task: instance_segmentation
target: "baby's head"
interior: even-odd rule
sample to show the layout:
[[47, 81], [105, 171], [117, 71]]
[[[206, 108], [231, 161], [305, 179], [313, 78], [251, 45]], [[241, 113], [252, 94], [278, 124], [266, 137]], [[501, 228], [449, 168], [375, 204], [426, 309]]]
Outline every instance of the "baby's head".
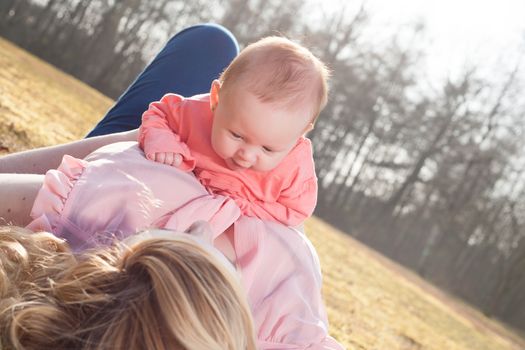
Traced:
[[267, 37], [248, 46], [236, 57], [219, 78], [212, 83], [210, 94], [211, 109], [215, 112], [212, 130], [212, 145], [215, 151], [231, 169], [236, 170], [249, 168], [258, 171], [268, 171], [276, 167], [293, 148], [301, 136], [313, 128], [315, 120], [327, 101], [327, 85], [328, 71], [324, 64], [306, 48], [285, 38], [279, 37]]

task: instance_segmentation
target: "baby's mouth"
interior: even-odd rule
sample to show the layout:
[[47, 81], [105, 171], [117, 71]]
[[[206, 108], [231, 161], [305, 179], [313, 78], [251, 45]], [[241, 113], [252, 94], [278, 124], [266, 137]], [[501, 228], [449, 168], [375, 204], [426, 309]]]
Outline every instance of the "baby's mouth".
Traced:
[[229, 167], [233, 170], [237, 170], [246, 169], [250, 168], [250, 166], [242, 163], [243, 162], [239, 162], [233, 158], [230, 158], [228, 163]]

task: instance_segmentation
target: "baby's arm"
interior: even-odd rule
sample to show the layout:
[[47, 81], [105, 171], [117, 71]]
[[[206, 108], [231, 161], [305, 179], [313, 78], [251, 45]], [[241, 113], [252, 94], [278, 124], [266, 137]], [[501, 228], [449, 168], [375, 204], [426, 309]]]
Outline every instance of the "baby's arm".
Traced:
[[78, 158], [83, 158], [95, 150], [101, 147], [112, 143], [124, 141], [137, 141], [137, 130], [123, 132], [94, 137], [80, 140], [60, 145], [41, 148], [15, 153], [0, 157], [0, 173], [15, 173], [44, 174], [47, 170], [57, 168], [65, 154]]
[[274, 201], [250, 201], [243, 199], [236, 200], [241, 209], [245, 215], [278, 222], [291, 227], [300, 227], [304, 220], [311, 216], [315, 208], [317, 201], [317, 178], [315, 172], [315, 165], [313, 160], [310, 142], [306, 141], [299, 145], [300, 149], [295, 150], [295, 155], [291, 161], [289, 166], [285, 167], [287, 172], [279, 174], [283, 176], [290, 176], [289, 182], [289, 186], [278, 194]]
[[174, 94], [167, 94], [159, 101], [151, 103], [147, 111], [143, 114], [141, 126], [139, 130], [139, 144], [144, 151], [147, 158], [151, 160], [169, 165], [175, 166], [184, 171], [190, 171], [194, 169], [195, 165], [195, 160], [186, 144], [180, 139], [181, 117], [180, 109], [183, 100], [181, 96]]
[[300, 185], [296, 185], [297, 188], [291, 188], [281, 194], [279, 198], [274, 202], [254, 201], [250, 201], [242, 199], [236, 201], [240, 207], [244, 215], [255, 217], [265, 220], [275, 221], [291, 227], [301, 227], [304, 220], [311, 216], [315, 208], [317, 197], [317, 187], [315, 177], [306, 181]]

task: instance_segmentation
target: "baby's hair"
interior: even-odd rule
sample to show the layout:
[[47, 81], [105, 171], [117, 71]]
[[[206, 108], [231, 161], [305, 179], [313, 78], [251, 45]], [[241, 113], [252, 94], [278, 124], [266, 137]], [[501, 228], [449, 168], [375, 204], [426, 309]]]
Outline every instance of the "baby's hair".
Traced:
[[11, 349], [160, 349], [256, 349], [255, 339], [250, 311], [236, 278], [207, 251], [194, 241], [181, 235], [174, 239], [148, 239], [129, 246], [119, 244], [109, 247], [99, 247], [74, 256], [61, 241], [46, 233], [33, 234], [13, 226], [0, 227], [0, 281], [1, 285], [0, 314], [0, 348]]
[[326, 66], [307, 48], [284, 37], [269, 36], [249, 45], [244, 49], [239, 54], [225, 70], [219, 78], [222, 84], [221, 91], [227, 91], [232, 86], [239, 84], [245, 89], [255, 95], [261, 102], [280, 103], [284, 105], [293, 107], [306, 104], [313, 104], [312, 121], [316, 118], [327, 102], [329, 72]]

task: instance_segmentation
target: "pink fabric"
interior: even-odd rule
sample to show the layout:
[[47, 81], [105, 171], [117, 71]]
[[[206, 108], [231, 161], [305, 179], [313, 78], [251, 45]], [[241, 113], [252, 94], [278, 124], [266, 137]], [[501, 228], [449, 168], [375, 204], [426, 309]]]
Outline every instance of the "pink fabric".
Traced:
[[321, 296], [321, 277], [319, 261], [314, 249], [302, 232], [276, 223], [240, 215], [240, 210], [233, 200], [225, 196], [209, 194], [192, 173], [185, 173], [172, 167], [146, 160], [136, 142], [123, 142], [104, 147], [94, 152], [83, 161], [66, 156], [58, 170], [49, 171], [33, 207], [31, 228], [47, 230], [67, 239], [74, 249], [80, 249], [114, 237], [107, 234], [116, 232], [121, 239], [143, 229], [154, 226], [183, 230], [197, 220], [206, 220], [210, 222], [214, 236], [218, 236], [234, 222], [234, 247], [237, 267], [241, 273], [241, 282], [247, 294], [254, 318], [260, 349], [344, 349], [341, 345], [328, 335], [326, 315]]
[[160, 101], [151, 103], [148, 110], [144, 113], [138, 141], [149, 159], [153, 159], [154, 154], [158, 152], [171, 152], [180, 153], [183, 158], [182, 170], [194, 172], [205, 187], [212, 193], [225, 195], [234, 199], [244, 215], [280, 222], [289, 226], [297, 226], [313, 213], [317, 199], [317, 182], [310, 141], [306, 138], [301, 138], [295, 147], [279, 165], [278, 167], [268, 172], [258, 172], [250, 170], [236, 171], [230, 170], [219, 156], [213, 150], [211, 144], [211, 130], [213, 115], [210, 109], [209, 94], [195, 96], [191, 98], [184, 98], [175, 94], [167, 94]]

